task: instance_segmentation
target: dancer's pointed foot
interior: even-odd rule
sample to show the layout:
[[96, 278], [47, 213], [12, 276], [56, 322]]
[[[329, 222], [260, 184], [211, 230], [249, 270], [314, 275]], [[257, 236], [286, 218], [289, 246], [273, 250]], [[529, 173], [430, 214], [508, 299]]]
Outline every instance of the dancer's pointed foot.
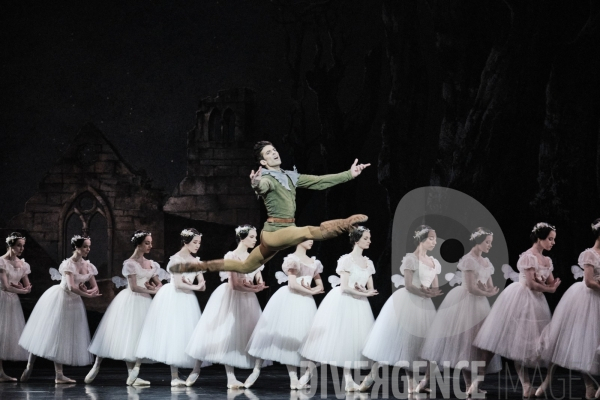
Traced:
[[349, 380], [351, 381], [346, 382], [345, 391], [348, 392], [354, 392], [359, 390], [359, 385], [357, 385], [353, 380]]
[[486, 396], [487, 391], [479, 389], [478, 383], [480, 382], [476, 381], [469, 386], [469, 387], [466, 393], [468, 398], [469, 397], [478, 398], [482, 398]]
[[427, 387], [429, 382], [428, 381], [427, 379], [422, 379], [416, 387], [414, 391], [416, 393], [429, 393], [432, 391]]
[[244, 383], [241, 382], [236, 379], [232, 379], [227, 381], [227, 388], [230, 389], [239, 389], [244, 388]]
[[20, 378], [20, 382], [24, 382], [28, 381], [31, 376], [32, 370], [32, 368], [28, 365], [22, 374]]
[[600, 388], [599, 388], [597, 393], [594, 385], [589, 385], [591, 386], [586, 386], [586, 391], [585, 398], [588, 399], [593, 399], [598, 398], [599, 391], [600, 393]]
[[336, 237], [351, 230], [355, 224], [366, 222], [368, 219], [367, 215], [357, 214], [349, 217], [345, 219], [338, 219], [334, 220], [326, 221], [320, 224], [320, 230], [322, 235], [324, 239], [328, 239]]
[[61, 384], [76, 383], [76, 381], [67, 377], [62, 374], [57, 374], [55, 379], [55, 383], [57, 384]]
[[594, 398], [600, 398], [600, 387], [599, 387], [594, 396]]
[[129, 374], [127, 379], [126, 384], [129, 386], [133, 385], [133, 384], [136, 380], [139, 374], [140, 370], [140, 368], [138, 367], [134, 367]]
[[535, 390], [531, 385], [523, 385], [523, 398], [529, 398], [534, 396], [536, 391]]
[[0, 374], [0, 382], [13, 382], [17, 381], [17, 379], [9, 376], [3, 372], [1, 373]]
[[139, 387], [144, 386], [150, 386], [151, 384], [149, 381], [141, 379], [142, 378], [136, 378], [132, 385], [133, 386]]
[[248, 377], [244, 383], [244, 387], [246, 388], [250, 388], [255, 383], [258, 378], [260, 374], [260, 369], [255, 368], [250, 376], [248, 376]]
[[174, 378], [176, 379], [172, 379], [171, 384], [172, 387], [183, 386], [187, 385], [186, 384], [186, 382], [179, 378]]
[[546, 379], [545, 379], [537, 390], [536, 389], [535, 396], [538, 397], [546, 397], [546, 391], [549, 385], [549, 381]]
[[199, 373], [192, 372], [188, 377], [186, 380], [185, 385], [189, 387], [193, 385], [195, 383], [199, 376]]
[[374, 377], [373, 379], [372, 373], [369, 373], [364, 379], [360, 385], [358, 390], [361, 392], [365, 392], [366, 391], [372, 386], [374, 382]]
[[96, 377], [99, 371], [99, 366], [94, 365], [92, 369], [90, 371], [86, 376], [84, 380], [85, 383], [88, 384], [92, 383]]

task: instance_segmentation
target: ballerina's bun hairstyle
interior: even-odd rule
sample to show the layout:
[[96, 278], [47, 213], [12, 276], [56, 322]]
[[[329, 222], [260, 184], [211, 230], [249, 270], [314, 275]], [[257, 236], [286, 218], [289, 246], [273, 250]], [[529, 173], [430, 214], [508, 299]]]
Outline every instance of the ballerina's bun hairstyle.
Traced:
[[85, 237], [78, 235], [74, 235], [71, 240], [71, 246], [74, 251], [77, 248], [81, 248], [86, 240], [90, 240], [90, 237]]
[[193, 239], [196, 236], [203, 236], [200, 232], [193, 228], [187, 228], [183, 230], [182, 230], [180, 234], [181, 242], [181, 246], [184, 246], [185, 244], [189, 244]]
[[151, 233], [146, 231], [140, 230], [138, 230], [132, 235], [131, 240], [132, 244], [136, 247], [144, 243], [145, 239], [147, 236], [151, 236]]
[[272, 145], [272, 143], [268, 141], [259, 141], [254, 145], [253, 150], [254, 155], [257, 162], [259, 162], [264, 159], [263, 158], [262, 153], [263, 148], [269, 145], [273, 146]]
[[469, 240], [475, 243], [473, 244], [476, 245], [483, 243], [487, 237], [488, 236], [493, 236], [493, 232], [490, 230], [484, 227], [477, 227], [472, 233]]
[[238, 243], [243, 240], [246, 239], [249, 234], [250, 230], [257, 230], [254, 226], [247, 224], [239, 226], [235, 229], [236, 235], [236, 242]]
[[535, 225], [532, 230], [530, 234], [530, 239], [532, 243], [536, 243], [538, 240], [545, 240], [549, 235], [551, 231], [556, 231], [555, 227], [549, 224], [544, 222], [540, 222]]
[[597, 218], [591, 225], [594, 236], [597, 240], [600, 236], [600, 218]]
[[357, 226], [349, 232], [349, 241], [352, 246], [356, 243], [361, 239], [365, 232], [370, 232], [370, 230], [364, 226], [358, 225], [360, 226]]
[[19, 239], [21, 239], [26, 240], [24, 236], [21, 234], [17, 232], [12, 232], [6, 239], [6, 243], [7, 249], [16, 245]]
[[414, 241], [414, 244], [417, 246], [421, 243], [426, 240], [430, 231], [434, 231], [434, 229], [427, 225], [422, 225], [418, 226], [413, 237]]

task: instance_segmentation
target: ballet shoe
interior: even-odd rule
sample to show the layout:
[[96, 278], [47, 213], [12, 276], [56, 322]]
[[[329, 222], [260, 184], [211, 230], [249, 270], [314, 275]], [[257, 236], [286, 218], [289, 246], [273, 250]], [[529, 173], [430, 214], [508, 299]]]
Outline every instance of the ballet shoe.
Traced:
[[20, 380], [20, 382], [24, 382], [28, 381], [30, 377], [32, 372], [32, 368], [26, 368], [22, 374]]
[[187, 384], [182, 379], [176, 378], [171, 380], [171, 386], [174, 387], [180, 386], [184, 386]]
[[369, 373], [364, 379], [360, 385], [358, 389], [358, 391], [363, 392], [367, 391], [373, 384], [374, 382], [374, 378], [373, 378], [371, 373]]
[[[592, 399], [597, 398], [596, 393], [597, 393], [595, 388], [592, 384], [592, 386], [586, 386], [586, 390], [585, 397], [587, 399]], [[599, 390], [600, 392], [600, 387]]]
[[533, 387], [529, 386], [523, 386], [523, 398], [529, 398], [534, 396], [536, 391], [535, 391]]
[[0, 382], [4, 383], [5, 382], [15, 382], [18, 380], [15, 378], [11, 377], [7, 375], [3, 372], [1, 373], [0, 374]]
[[298, 381], [298, 387], [300, 388], [304, 388], [311, 378], [311, 374], [308, 372], [307, 371]]
[[417, 393], [430, 393], [431, 391], [428, 387], [427, 389], [428, 381], [424, 379], [419, 382], [419, 384], [415, 387], [414, 392]]
[[[479, 389], [478, 384], [478, 383], [473, 382], [469, 387], [466, 393], [467, 397], [479, 398], [487, 396], [486, 395], [487, 391]], [[483, 394], [483, 396], [477, 396], [477, 394]]]
[[256, 370], [256, 368], [252, 373], [246, 380], [244, 383], [244, 387], [246, 388], [250, 388], [255, 383], [258, 378], [260, 374], [260, 370]]
[[136, 378], [132, 385], [133, 386], [137, 387], [144, 386], [150, 386], [151, 383], [148, 381], [144, 380], [140, 378]]
[[599, 387], [594, 396], [594, 398], [600, 398], [600, 387]]
[[185, 383], [185, 385], [189, 387], [193, 385], [195, 383], [199, 376], [199, 373], [190, 373], [190, 374], [186, 380]]
[[353, 392], [358, 391], [359, 386], [353, 381], [350, 381], [346, 383], [345, 390], [347, 392]]
[[84, 380], [85, 383], [88, 384], [92, 383], [96, 377], [99, 371], [99, 368], [95, 366], [94, 366], [86, 376]]
[[320, 225], [320, 232], [324, 239], [330, 239], [339, 236], [344, 233], [348, 232], [352, 229], [355, 224], [366, 222], [368, 219], [367, 215], [357, 214], [349, 217], [345, 219], [339, 219], [322, 222]]
[[57, 376], [55, 380], [55, 384], [63, 384], [76, 383], [76, 381], [67, 377], [63, 375], [59, 375], [61, 376]]
[[240, 389], [244, 388], [244, 384], [241, 382], [237, 380], [233, 381], [228, 381], [227, 386], [228, 389]]
[[538, 397], [546, 397], [546, 391], [548, 387], [548, 383], [547, 381], [543, 381], [541, 385], [539, 386], [535, 392], [535, 396]]
[[139, 374], [140, 369], [138, 368], [140, 367], [134, 367], [129, 374], [127, 379], [126, 384], [129, 386], [133, 385], [133, 384], [136, 380]]

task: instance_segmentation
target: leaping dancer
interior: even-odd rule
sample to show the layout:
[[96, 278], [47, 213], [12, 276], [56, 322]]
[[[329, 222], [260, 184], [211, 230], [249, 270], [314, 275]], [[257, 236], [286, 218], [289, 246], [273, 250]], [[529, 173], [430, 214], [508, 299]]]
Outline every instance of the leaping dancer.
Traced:
[[321, 241], [336, 237], [350, 230], [354, 224], [363, 223], [369, 218], [365, 215], [357, 214], [345, 219], [339, 219], [326, 221], [317, 226], [296, 227], [295, 223], [296, 197], [296, 188], [303, 188], [317, 190], [323, 190], [338, 184], [346, 182], [357, 177], [369, 164], [357, 164], [357, 158], [348, 171], [339, 173], [320, 176], [301, 174], [296, 171], [281, 170], [281, 160], [278, 152], [269, 141], [258, 141], [253, 148], [257, 160], [261, 165], [257, 171], [252, 170], [250, 175], [251, 185], [257, 195], [262, 196], [268, 215], [267, 220], [260, 235], [260, 245], [253, 250], [244, 262], [231, 259], [219, 259], [202, 262], [173, 265], [170, 270], [174, 273], [189, 272], [201, 270], [216, 271], [233, 271], [241, 273], [248, 273], [255, 270], [268, 261], [279, 251], [294, 246], [307, 240]]

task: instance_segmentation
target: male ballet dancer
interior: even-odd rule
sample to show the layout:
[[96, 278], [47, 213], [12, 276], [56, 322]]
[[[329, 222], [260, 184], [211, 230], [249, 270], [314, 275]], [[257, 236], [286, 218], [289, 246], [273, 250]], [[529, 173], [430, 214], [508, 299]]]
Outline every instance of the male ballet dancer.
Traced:
[[179, 264], [171, 266], [170, 271], [174, 273], [191, 272], [200, 270], [217, 271], [233, 271], [241, 273], [250, 273], [268, 261], [279, 251], [296, 245], [307, 240], [321, 241], [336, 237], [350, 230], [353, 225], [364, 222], [369, 218], [365, 215], [357, 214], [345, 219], [332, 220], [323, 222], [318, 227], [312, 226], [298, 227], [294, 224], [295, 220], [296, 200], [296, 188], [303, 188], [315, 190], [322, 190], [350, 180], [358, 176], [369, 164], [357, 164], [357, 158], [349, 170], [341, 173], [319, 176], [301, 174], [296, 171], [287, 171], [280, 168], [281, 160], [277, 151], [269, 141], [260, 141], [254, 145], [254, 152], [257, 160], [261, 165], [257, 171], [252, 170], [250, 177], [252, 187], [257, 194], [262, 197], [269, 216], [260, 235], [260, 243], [243, 262], [229, 259], [220, 259], [188, 264]]

